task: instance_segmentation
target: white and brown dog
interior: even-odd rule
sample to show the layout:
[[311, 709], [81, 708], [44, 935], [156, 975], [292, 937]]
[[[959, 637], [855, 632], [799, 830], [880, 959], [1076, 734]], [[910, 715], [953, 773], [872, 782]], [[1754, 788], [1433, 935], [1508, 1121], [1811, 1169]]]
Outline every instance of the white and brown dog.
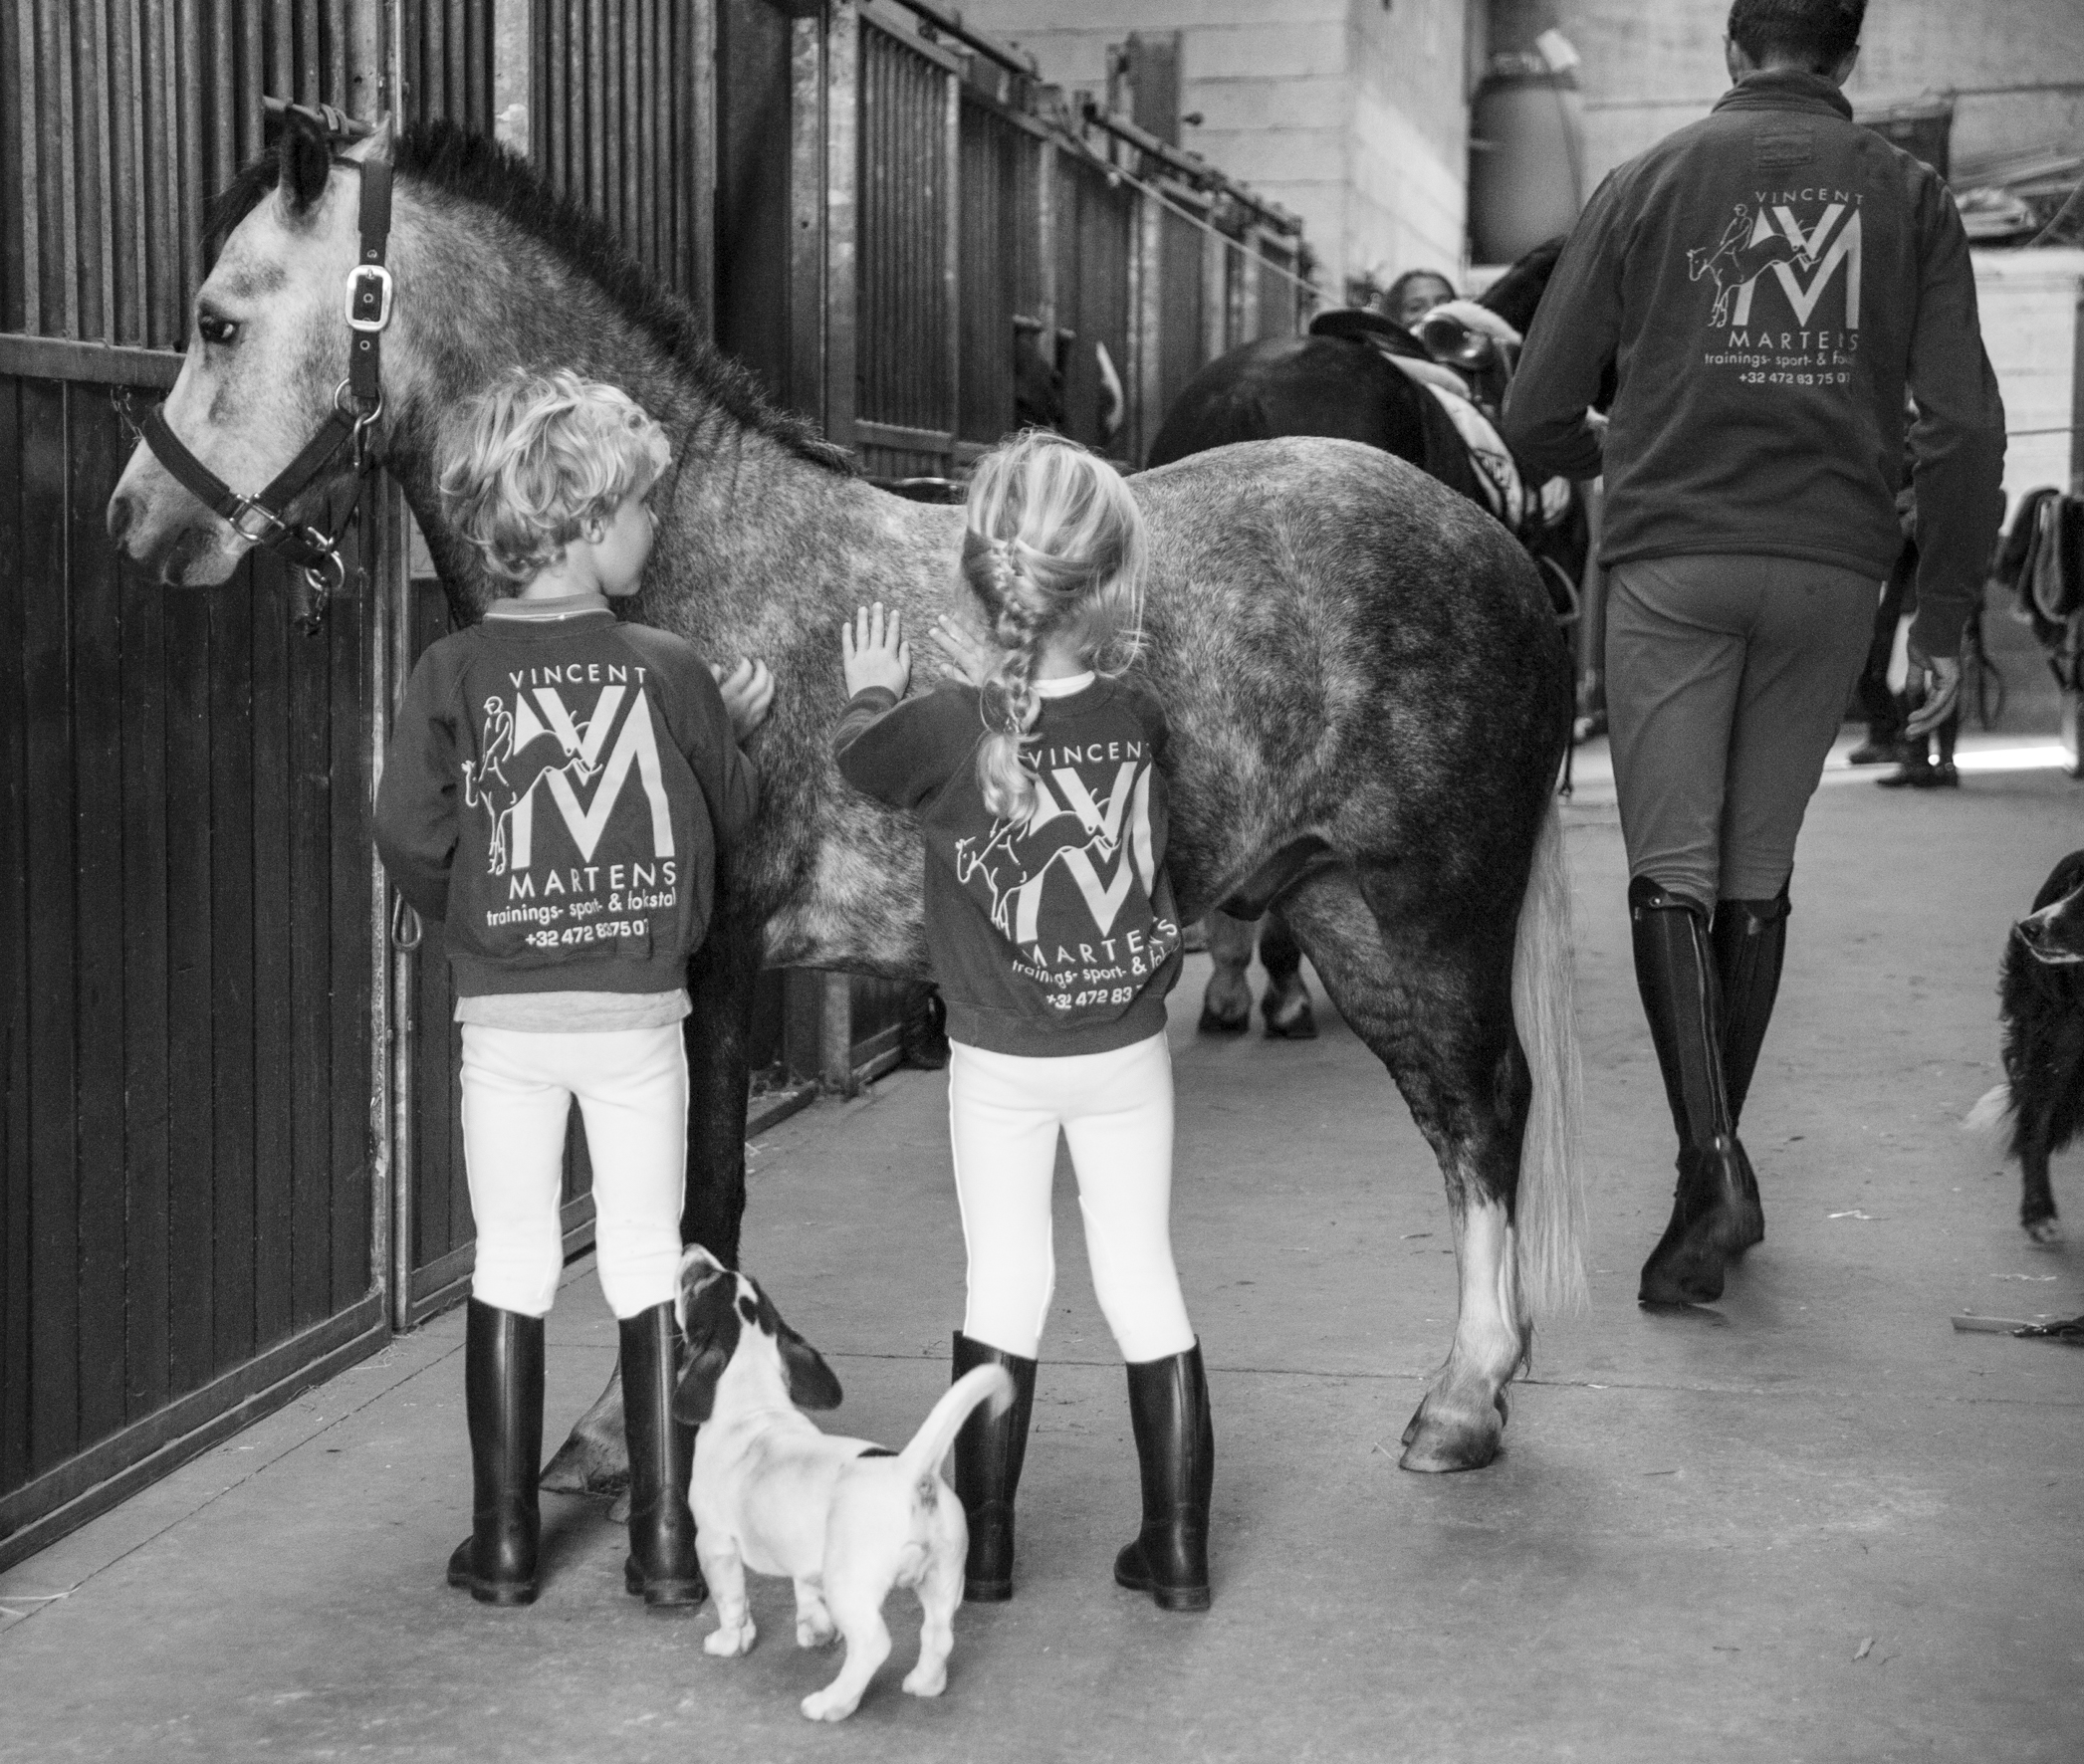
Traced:
[[938, 1471], [962, 1424], [980, 1403], [1002, 1409], [1012, 1396], [1011, 1379], [1001, 1367], [978, 1368], [949, 1388], [905, 1448], [895, 1454], [867, 1440], [824, 1435], [799, 1409], [831, 1410], [842, 1401], [838, 1381], [815, 1351], [786, 1324], [755, 1282], [694, 1245], [685, 1251], [679, 1270], [677, 1310], [688, 1349], [672, 1406], [676, 1421], [699, 1426], [690, 1488], [700, 1562], [717, 1605], [721, 1626], [704, 1641], [708, 1653], [728, 1656], [748, 1653], [757, 1637], [745, 1594], [745, 1571], [790, 1577], [796, 1586], [798, 1645], [810, 1649], [843, 1638], [846, 1656], [837, 1677], [800, 1705], [807, 1717], [834, 1722], [850, 1714], [892, 1647], [881, 1609], [893, 1585], [914, 1588], [924, 1609], [919, 1659], [902, 1684], [912, 1695], [937, 1696], [945, 1686], [954, 1612], [963, 1597], [967, 1528], [962, 1506]]

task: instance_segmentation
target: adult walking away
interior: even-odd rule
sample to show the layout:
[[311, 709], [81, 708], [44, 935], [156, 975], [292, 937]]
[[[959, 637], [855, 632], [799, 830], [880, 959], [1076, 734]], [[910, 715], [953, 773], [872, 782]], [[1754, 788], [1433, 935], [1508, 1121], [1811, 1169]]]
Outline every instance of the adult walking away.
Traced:
[[[1935, 172], [1853, 121], [1840, 89], [1855, 65], [1865, 0], [1737, 0], [1729, 19], [1726, 59], [1735, 84], [1709, 114], [1610, 174], [1575, 227], [1533, 324], [1504, 414], [1507, 441], [1539, 472], [1606, 480], [1601, 560], [1609, 573], [1607, 685], [1637, 975], [1680, 1140], [1676, 1209], [1641, 1277], [1643, 1303], [1708, 1302], [1723, 1293], [1727, 1264], [1764, 1234], [1756, 1179], [1736, 1133], [1781, 975], [1794, 840], [1866, 649], [1877, 589], [1903, 543], [1895, 512], [1909, 391], [1920, 559], [1913, 664], [1931, 683], [1909, 736], [1942, 724], [1959, 695], [1961, 634], [2001, 514], [2002, 408], [1980, 341], [1968, 247], [1953, 201]], [[1586, 410], [1609, 363], [1619, 383], [1604, 431]]]

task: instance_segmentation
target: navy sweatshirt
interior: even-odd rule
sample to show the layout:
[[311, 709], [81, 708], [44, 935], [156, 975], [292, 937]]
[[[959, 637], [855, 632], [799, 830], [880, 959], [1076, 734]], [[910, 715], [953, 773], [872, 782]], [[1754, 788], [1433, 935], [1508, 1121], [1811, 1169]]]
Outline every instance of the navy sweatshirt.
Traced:
[[743, 837], [758, 806], [758, 778], [734, 740], [728, 713], [709, 669], [685, 641], [649, 627], [621, 623], [606, 609], [554, 622], [492, 617], [432, 644], [415, 666], [394, 724], [377, 799], [375, 841], [391, 880], [425, 918], [443, 921], [457, 991], [462, 996], [549, 992], [663, 992], [685, 985], [687, 959], [707, 933], [717, 854]]
[[[1932, 169], [1853, 121], [1844, 97], [1822, 76], [1776, 71], [1748, 76], [1702, 118], [1611, 173], [1574, 228], [1535, 316], [1504, 412], [1506, 440], [1540, 474], [1606, 478], [1602, 563], [1697, 552], [1798, 556], [1886, 577], [1903, 541], [1895, 514], [1909, 389], [1920, 413], [1912, 432], [1920, 554], [1918, 642], [1928, 655], [1954, 655], [2002, 519], [2003, 408], [1980, 339], [1968, 247], [1952, 196]], [[1603, 447], [1584, 416], [1610, 361], [1619, 377]]]
[[1036, 810], [1024, 821], [1000, 820], [985, 806], [974, 764], [985, 727], [979, 691], [953, 682], [903, 702], [879, 687], [855, 695], [833, 738], [839, 769], [849, 783], [885, 804], [916, 812], [926, 846], [925, 915], [929, 954], [947, 1008], [950, 1039], [987, 1050], [1029, 1056], [1061, 1056], [1116, 1050], [1163, 1031], [1166, 996], [1179, 976], [1181, 933], [1164, 864], [1167, 832], [1165, 778], [1158, 767], [1168, 738], [1164, 711], [1148, 693], [1104, 678], [1070, 695], [1044, 698], [1024, 753], [1038, 779]]

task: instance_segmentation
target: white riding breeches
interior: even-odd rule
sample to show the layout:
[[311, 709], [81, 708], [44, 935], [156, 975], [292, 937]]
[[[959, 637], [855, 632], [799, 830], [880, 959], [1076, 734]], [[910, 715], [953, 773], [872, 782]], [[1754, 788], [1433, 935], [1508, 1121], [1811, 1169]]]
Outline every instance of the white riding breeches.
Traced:
[[1036, 1358], [1053, 1292], [1051, 1188], [1059, 1129], [1067, 1140], [1077, 1180], [1088, 1259], [1099, 1305], [1126, 1361], [1145, 1362], [1185, 1352], [1194, 1342], [1172, 1254], [1169, 1219], [1174, 1113], [1172, 1074], [1167, 1039], [1160, 1033], [1120, 1050], [1055, 1057], [1016, 1056], [955, 1043], [950, 1060], [949, 1107], [955, 1177], [968, 1254], [967, 1336], [1012, 1355]]
[[531, 1032], [467, 1022], [462, 1025], [462, 1118], [469, 1191], [477, 1236], [472, 1296], [499, 1309], [540, 1317], [551, 1311], [564, 1258], [560, 1203], [569, 1108], [576, 1097], [582, 1113], [592, 1174], [596, 1262], [603, 1294], [617, 1319], [631, 1318], [675, 1298], [685, 1169], [688, 1080], [681, 1025], [589, 1032]]

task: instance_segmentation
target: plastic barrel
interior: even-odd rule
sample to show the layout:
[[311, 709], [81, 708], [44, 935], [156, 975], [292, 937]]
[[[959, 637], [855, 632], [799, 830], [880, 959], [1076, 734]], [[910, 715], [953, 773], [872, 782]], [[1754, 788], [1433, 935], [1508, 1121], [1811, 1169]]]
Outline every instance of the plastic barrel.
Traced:
[[1572, 226], [1585, 199], [1582, 99], [1570, 74], [1512, 72], [1494, 74], [1480, 87], [1472, 105], [1469, 209], [1473, 261], [1482, 264], [1507, 264]]

